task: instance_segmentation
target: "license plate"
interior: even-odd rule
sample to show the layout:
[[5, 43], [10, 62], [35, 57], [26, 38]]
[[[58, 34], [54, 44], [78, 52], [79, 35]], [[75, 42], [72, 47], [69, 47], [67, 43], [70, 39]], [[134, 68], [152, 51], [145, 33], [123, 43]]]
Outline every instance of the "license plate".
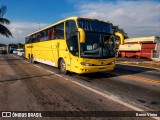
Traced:
[[104, 68], [100, 68], [99, 71], [105, 71], [105, 69]]

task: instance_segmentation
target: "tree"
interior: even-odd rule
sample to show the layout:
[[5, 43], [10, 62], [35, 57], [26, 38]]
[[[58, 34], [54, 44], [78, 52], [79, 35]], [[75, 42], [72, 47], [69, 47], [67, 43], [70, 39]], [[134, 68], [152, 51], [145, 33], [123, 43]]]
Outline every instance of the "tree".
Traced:
[[112, 24], [111, 23], [113, 31], [116, 32], [120, 32], [122, 35], [123, 33], [124, 39], [128, 38], [128, 34], [122, 29], [118, 27], [120, 26], [116, 26]]
[[24, 45], [21, 43], [17, 43], [17, 47], [20, 48], [24, 48]]
[[7, 10], [6, 6], [1, 6], [0, 9], [0, 34], [7, 37], [7, 38], [12, 37], [12, 33], [8, 30], [9, 29], [5, 27], [4, 24], [10, 24], [10, 21], [7, 19], [3, 17]]

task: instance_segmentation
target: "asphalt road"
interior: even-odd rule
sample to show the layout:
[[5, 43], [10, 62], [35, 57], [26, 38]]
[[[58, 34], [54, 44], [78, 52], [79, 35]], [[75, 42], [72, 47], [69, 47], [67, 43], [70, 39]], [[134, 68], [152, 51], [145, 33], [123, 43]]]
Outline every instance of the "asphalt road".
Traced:
[[[0, 55], [0, 111], [75, 111], [79, 113], [84, 114], [80, 117], [71, 116], [69, 117], [53, 117], [56, 119], [105, 119], [113, 120], [115, 119], [119, 120], [120, 119], [125, 120], [131, 119], [135, 120], [160, 119], [157, 117], [136, 117], [136, 111], [160, 111], [160, 71], [157, 69], [145, 68], [133, 66], [122, 65], [118, 64], [115, 70], [110, 72], [97, 73], [82, 75], [78, 75], [74, 73], [70, 73], [69, 75], [65, 75], [59, 74], [59, 69], [39, 63], [35, 64], [31, 64], [23, 58], [12, 55], [6, 54], [8, 55]], [[49, 117], [44, 117], [40, 119], [52, 120], [53, 118]], [[126, 116], [132, 112], [132, 117], [123, 117], [122, 114]], [[90, 111], [100, 111], [96, 112], [99, 116]], [[26, 118], [15, 118], [20, 119], [28, 119]], [[120, 114], [119, 117], [115, 115]], [[105, 115], [101, 114], [104, 112]], [[108, 115], [110, 117], [105, 117]], [[130, 112], [127, 111], [134, 111]], [[92, 114], [93, 116], [89, 115]]]

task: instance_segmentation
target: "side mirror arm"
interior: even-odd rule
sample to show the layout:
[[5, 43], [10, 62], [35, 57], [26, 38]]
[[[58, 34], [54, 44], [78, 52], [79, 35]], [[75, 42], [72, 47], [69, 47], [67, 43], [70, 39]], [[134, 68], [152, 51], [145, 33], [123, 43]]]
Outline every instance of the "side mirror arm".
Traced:
[[120, 37], [120, 44], [123, 45], [124, 43], [124, 36], [119, 32], [115, 32], [115, 35], [119, 37]]
[[85, 43], [85, 32], [82, 28], [78, 28], [78, 31], [80, 35], [79, 36], [80, 43]]

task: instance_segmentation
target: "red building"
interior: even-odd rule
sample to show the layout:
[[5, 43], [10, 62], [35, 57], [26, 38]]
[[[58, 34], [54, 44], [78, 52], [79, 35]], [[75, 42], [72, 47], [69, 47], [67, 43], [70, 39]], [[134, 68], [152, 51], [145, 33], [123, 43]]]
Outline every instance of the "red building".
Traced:
[[118, 57], [125, 57], [132, 58], [130, 57], [139, 58], [143, 58], [152, 59], [157, 58], [157, 60], [160, 60], [160, 39], [159, 37], [151, 36], [149, 37], [145, 37], [133, 38], [125, 39], [124, 44], [125, 45], [120, 45], [118, 51]]

